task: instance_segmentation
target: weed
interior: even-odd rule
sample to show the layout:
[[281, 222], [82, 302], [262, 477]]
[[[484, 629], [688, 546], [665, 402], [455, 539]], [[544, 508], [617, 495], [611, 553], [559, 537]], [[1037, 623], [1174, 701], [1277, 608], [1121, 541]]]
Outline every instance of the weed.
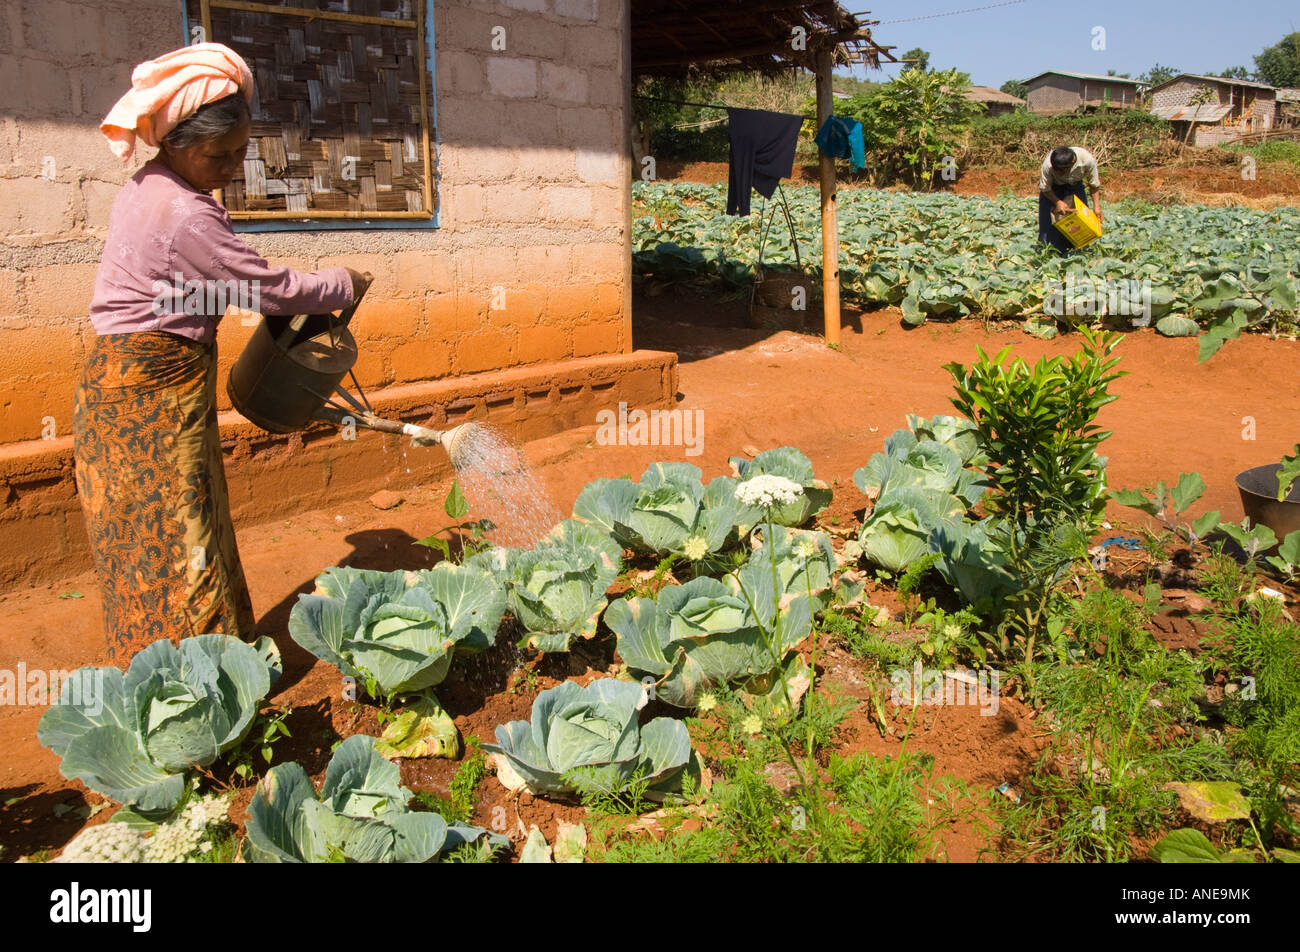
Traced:
[[917, 623], [930, 629], [919, 646], [922, 654], [934, 664], [940, 667], [950, 667], [965, 656], [972, 655], [982, 661], [982, 653], [979, 648], [974, 631], [980, 620], [971, 610], [965, 608], [951, 614], [940, 608], [932, 607], [917, 619]]
[[637, 815], [655, 807], [646, 797], [652, 783], [651, 779], [643, 776], [643, 770], [638, 770], [629, 778], [613, 778], [607, 767], [576, 767], [561, 775], [565, 783], [577, 792], [584, 807], [596, 817]]
[[538, 691], [539, 682], [537, 674], [531, 667], [521, 666], [511, 673], [507, 687], [507, 691], [516, 696], [533, 694]]
[[1105, 655], [1084, 664], [1044, 666], [1036, 683], [1055, 723], [1055, 732], [1027, 788], [1025, 799], [1008, 817], [1007, 828], [1014, 849], [1044, 853], [1056, 860], [1122, 862], [1129, 859], [1134, 839], [1158, 831], [1177, 803], [1168, 781], [1217, 777], [1233, 769], [1220, 747], [1181, 740], [1179, 728], [1200, 718], [1193, 699], [1201, 693], [1200, 665], [1183, 653], [1171, 653], [1153, 644], [1136, 651], [1143, 637], [1125, 631], [1131, 616], [1108, 596], [1094, 597], [1074, 620], [1083, 638], [1106, 636]]
[[274, 744], [282, 737], [292, 736], [285, 722], [293, 708], [280, 705], [272, 705], [271, 709], [257, 714], [248, 735], [235, 751], [228, 755], [228, 759], [234, 764], [234, 773], [245, 781], [251, 780], [255, 772], [254, 766], [255, 756], [259, 754], [265, 764], [269, 765], [272, 761]]
[[214, 864], [224, 864], [238, 862], [244, 840], [233, 827], [228, 825], [215, 829], [208, 828], [204, 836], [204, 842], [212, 845], [209, 849], [191, 854], [190, 860], [197, 863]]
[[837, 639], [854, 657], [875, 663], [880, 669], [886, 671], [905, 664], [910, 660], [911, 654], [904, 646], [884, 639], [861, 618], [855, 618], [827, 611], [821, 622], [823, 631]]
[[1238, 601], [1246, 591], [1249, 584], [1249, 579], [1236, 560], [1223, 551], [1223, 542], [1215, 543], [1211, 552], [1204, 561], [1200, 569], [1200, 591], [1213, 602], [1219, 610], [1235, 610]]
[[484, 864], [496, 862], [498, 848], [491, 845], [487, 838], [483, 837], [473, 842], [464, 844], [451, 851], [445, 858], [445, 862], [467, 864]]
[[1062, 614], [1062, 618], [1079, 648], [1091, 656], [1104, 656], [1107, 665], [1121, 671], [1127, 671], [1129, 664], [1156, 645], [1146, 625], [1150, 615], [1146, 605], [1139, 606], [1119, 592], [1107, 587], [1086, 592], [1080, 600], [1070, 602]]
[[904, 627], [910, 629], [919, 610], [932, 610], [934, 606], [933, 599], [922, 602], [918, 592], [923, 578], [940, 559], [939, 553], [931, 552], [911, 563], [898, 581], [897, 591], [903, 603], [904, 613]]
[[1271, 599], [1259, 599], [1254, 606], [1225, 620], [1210, 640], [1226, 656], [1231, 674], [1242, 679], [1242, 689], [1224, 699], [1223, 717], [1240, 730], [1229, 736], [1229, 750], [1243, 758], [1247, 766], [1243, 778], [1248, 796], [1260, 819], [1258, 830], [1259, 846], [1268, 850], [1278, 828], [1292, 836], [1300, 836], [1300, 827], [1286, 809], [1285, 796], [1288, 790], [1300, 786], [1300, 627], [1284, 617], [1282, 607]]
[[745, 731], [746, 710], [734, 693], [721, 689], [709, 720], [689, 720], [698, 748], [716, 755], [715, 772], [721, 774], [701, 807], [667, 810], [659, 825], [669, 827], [695, 814], [707, 817], [702, 829], [676, 831], [662, 841], [616, 833], [610, 823], [598, 823], [593, 829], [594, 855], [606, 862], [717, 862], [719, 858], [739, 862], [812, 862], [915, 861], [944, 855], [937, 834], [955, 818], [975, 816], [975, 799], [962, 783], [933, 777], [933, 759], [904, 752], [889, 760], [862, 754], [844, 760], [832, 754], [826, 771], [806, 769], [801, 778], [791, 774], [786, 759], [787, 749], [813, 735], [815, 749], [827, 745], [850, 705], [841, 700], [824, 700], [810, 708], [818, 723], [810, 733], [805, 717], [752, 734]]
[[437, 813], [450, 823], [470, 823], [477, 802], [476, 789], [479, 783], [487, 774], [486, 758], [480, 748], [481, 741], [478, 737], [472, 736], [465, 741], [466, 755], [457, 768], [450, 783], [449, 796], [445, 798], [426, 791], [416, 791], [415, 798], [426, 810]]
[[[497, 527], [489, 519], [453, 523], [438, 530], [432, 535], [416, 540], [413, 544], [435, 549], [448, 561], [460, 561], [493, 547], [492, 543], [486, 539], [486, 534]], [[443, 504], [444, 512], [454, 520], [461, 520], [469, 513], [469, 505], [463, 494], [458, 482], [455, 478]], [[444, 532], [452, 533], [447, 539], [441, 538]]]

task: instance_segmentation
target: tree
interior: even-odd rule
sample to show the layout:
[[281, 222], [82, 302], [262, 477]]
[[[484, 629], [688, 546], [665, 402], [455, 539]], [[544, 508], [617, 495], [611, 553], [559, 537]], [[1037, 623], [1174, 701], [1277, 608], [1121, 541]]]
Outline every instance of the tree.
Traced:
[[841, 101], [837, 106], [838, 113], [861, 122], [866, 150], [874, 165], [889, 180], [904, 180], [916, 187], [932, 188], [943, 167], [954, 167], [947, 160], [956, 153], [960, 138], [983, 107], [964, 96], [970, 88], [970, 76], [955, 69], [928, 72], [909, 68], [893, 80], [863, 95]]
[[[638, 164], [643, 157], [657, 150], [663, 158], [675, 155], [681, 143], [673, 141], [676, 125], [713, 118], [716, 112], [695, 106], [680, 105], [681, 101], [694, 102], [708, 102], [716, 98], [720, 84], [717, 80], [690, 81], [655, 77], [639, 79], [633, 92], [650, 98], [633, 98], [633, 155]], [[690, 134], [695, 141], [700, 138], [698, 130], [692, 130]]]
[[1164, 66], [1157, 63], [1148, 72], [1138, 76], [1138, 81], [1153, 87], [1166, 82], [1180, 75], [1183, 71], [1174, 67]]
[[1293, 32], [1273, 46], [1267, 48], [1260, 54], [1254, 58], [1257, 73], [1264, 82], [1277, 87], [1300, 87], [1300, 32]]
[[1128, 73], [1119, 73], [1113, 69], [1108, 69], [1108, 75], [1113, 77], [1129, 79], [1132, 76]]
[[931, 54], [927, 51], [918, 47], [910, 50], [903, 54], [902, 59], [908, 64], [908, 68], [913, 68], [923, 70], [928, 70]]
[[1017, 80], [1007, 80], [1000, 88], [1001, 92], [1023, 99], [1027, 97], [1028, 91], [1028, 87], [1025, 82]]
[[1207, 73], [1206, 75], [1215, 76], [1231, 79], [1249, 80], [1251, 77], [1251, 73], [1246, 67], [1238, 65], [1228, 68], [1217, 74], [1212, 72]]

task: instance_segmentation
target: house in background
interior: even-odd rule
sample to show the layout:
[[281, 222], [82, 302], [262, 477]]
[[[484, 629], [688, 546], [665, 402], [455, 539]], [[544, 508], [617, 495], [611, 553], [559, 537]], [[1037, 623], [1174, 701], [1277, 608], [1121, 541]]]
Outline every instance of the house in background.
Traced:
[[1053, 115], [1105, 107], [1122, 108], [1134, 108], [1138, 106], [1142, 84], [1137, 81], [1115, 76], [1105, 76], [1063, 71], [1048, 71], [1026, 80], [1028, 91], [1025, 98], [1031, 113]]
[[986, 115], [991, 116], [997, 116], [1012, 112], [1018, 108], [1027, 105], [1025, 100], [990, 87], [980, 86], [974, 86], [963, 95], [968, 100], [984, 106]]
[[1275, 93], [1277, 101], [1277, 108], [1274, 127], [1292, 129], [1300, 127], [1300, 88], [1276, 88]]
[[1173, 123], [1175, 135], [1193, 145], [1211, 146], [1249, 134], [1270, 131], [1276, 123], [1278, 108], [1277, 89], [1266, 84], [1245, 80], [1190, 74], [1182, 74], [1153, 88], [1148, 96], [1148, 106], [1151, 112]]

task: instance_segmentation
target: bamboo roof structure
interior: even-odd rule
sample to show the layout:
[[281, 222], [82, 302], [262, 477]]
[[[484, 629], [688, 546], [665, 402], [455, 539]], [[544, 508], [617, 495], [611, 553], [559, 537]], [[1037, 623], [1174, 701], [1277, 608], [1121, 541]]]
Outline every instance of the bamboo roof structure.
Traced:
[[850, 13], [831, 0], [631, 0], [631, 55], [633, 76], [679, 79], [711, 79], [735, 72], [775, 75], [797, 67], [815, 71], [818, 50], [830, 50], [833, 67], [861, 64], [878, 69], [881, 62], [897, 62], [891, 48], [876, 44], [869, 29], [880, 21], [868, 19], [866, 13]]

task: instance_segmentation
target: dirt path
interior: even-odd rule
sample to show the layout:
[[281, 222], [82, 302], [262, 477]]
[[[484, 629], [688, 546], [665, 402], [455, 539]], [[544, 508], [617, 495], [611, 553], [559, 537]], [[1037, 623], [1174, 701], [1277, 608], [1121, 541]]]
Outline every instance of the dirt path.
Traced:
[[[685, 460], [703, 468], [706, 479], [726, 471], [728, 456], [791, 443], [812, 458], [819, 476], [832, 484], [845, 513], [863, 507], [851, 475], [912, 412], [927, 415], [951, 412], [946, 361], [972, 361], [977, 345], [993, 351], [1007, 345], [1027, 359], [1077, 349], [1077, 336], [1044, 343], [1013, 329], [986, 331], [975, 321], [902, 330], [897, 312], [847, 313], [843, 351], [829, 350], [817, 337], [708, 326], [729, 320], [724, 308], [666, 294], [651, 301], [637, 300], [636, 346], [679, 352], [681, 408], [704, 413], [702, 454], [687, 457], [681, 447], [602, 446], [596, 442], [596, 423], [527, 445], [526, 454], [560, 509], [567, 513], [583, 484], [597, 476], [638, 475], [653, 460]], [[1226, 518], [1242, 516], [1232, 477], [1250, 466], [1275, 461], [1300, 438], [1300, 343], [1256, 338], [1229, 343], [1208, 365], [1196, 364], [1196, 343], [1140, 332], [1129, 336], [1119, 349], [1127, 375], [1114, 386], [1121, 399], [1104, 410], [1100, 421], [1115, 434], [1106, 444], [1113, 487], [1139, 486], [1196, 469], [1209, 486], [1200, 508], [1221, 508]], [[322, 567], [342, 563], [385, 569], [428, 565], [429, 551], [409, 544], [449, 523], [440, 506], [447, 485], [429, 485], [395, 509], [381, 512], [364, 502], [305, 514], [283, 523], [236, 527], [260, 629], [280, 642], [287, 670], [277, 700], [298, 707], [294, 748], [305, 757], [327, 757], [329, 732], [350, 717], [338, 699], [338, 672], [304, 654], [284, 634], [289, 610]], [[41, 706], [0, 706], [0, 845], [9, 845], [5, 859], [43, 847], [60, 848], [85, 821], [69, 810], [99, 798], [60, 778], [57, 759], [34, 739]], [[95, 579], [85, 573], [50, 585], [0, 594], [0, 670], [68, 669], [105, 662]], [[522, 715], [531, 699], [494, 689], [465, 697], [455, 712], [462, 731], [488, 738], [495, 722]], [[936, 753], [942, 765], [983, 783], [991, 752], [972, 742], [955, 758], [940, 729], [919, 738], [914, 749]], [[1003, 759], [1010, 765], [1022, 761], [1024, 737], [1014, 733], [1004, 741], [989, 727], [988, 745], [1008, 744]], [[1242, 438], [1251, 420], [1255, 438]], [[450, 776], [451, 764], [432, 771]]]
[[[1134, 170], [1100, 169], [1107, 201], [1132, 196], [1156, 202], [1170, 201], [1216, 205], [1245, 204], [1270, 208], [1282, 204], [1294, 205], [1300, 196], [1300, 171], [1285, 163], [1273, 162], [1258, 166], [1251, 179], [1243, 179], [1241, 169], [1227, 153], [1212, 151], [1194, 152], [1187, 162]], [[978, 167], [963, 171], [951, 188], [956, 194], [995, 197], [1006, 188], [1019, 197], [1033, 197], [1037, 191], [1037, 171], [1011, 168]], [[658, 167], [662, 178], [673, 181], [711, 183], [727, 183], [728, 164], [719, 162], [681, 162], [661, 161]], [[808, 165], [796, 168], [795, 180], [804, 184], [818, 184], [817, 166]], [[839, 187], [848, 189], [864, 187], [848, 176], [839, 180]]]

